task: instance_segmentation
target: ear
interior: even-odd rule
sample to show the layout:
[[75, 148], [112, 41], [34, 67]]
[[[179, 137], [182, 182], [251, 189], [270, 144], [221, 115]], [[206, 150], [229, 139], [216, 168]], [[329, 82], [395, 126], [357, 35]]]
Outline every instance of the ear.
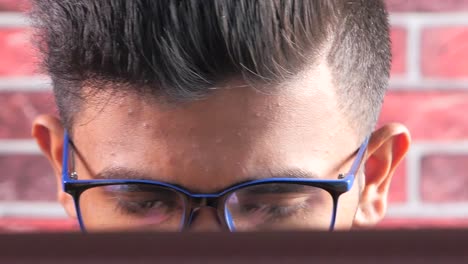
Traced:
[[385, 216], [387, 205], [387, 198], [392, 176], [395, 170], [408, 151], [410, 144], [410, 134], [405, 126], [398, 124], [389, 124], [379, 129], [373, 133], [369, 142], [367, 156], [367, 160], [365, 168], [365, 184], [362, 191], [359, 205], [353, 225], [355, 227], [368, 227], [376, 224]]
[[58, 201], [61, 203], [68, 215], [72, 217], [76, 218], [76, 214], [72, 197], [62, 190], [62, 159], [63, 145], [64, 129], [59, 119], [50, 115], [41, 115], [35, 119], [33, 123], [32, 134], [42, 152], [48, 159], [54, 171], [55, 177], [56, 177]]

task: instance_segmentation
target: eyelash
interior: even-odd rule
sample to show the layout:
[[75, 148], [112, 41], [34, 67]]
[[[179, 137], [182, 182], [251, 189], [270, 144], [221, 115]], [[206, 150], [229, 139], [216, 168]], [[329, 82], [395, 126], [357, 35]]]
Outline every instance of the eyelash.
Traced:
[[115, 197], [117, 201], [115, 206], [118, 211], [126, 214], [143, 215], [149, 210], [150, 210], [157, 204], [158, 207], [163, 207], [159, 210], [163, 211], [168, 210], [166, 209], [171, 207], [170, 203], [155, 199], [138, 202], [139, 201], [125, 201], [121, 198]]
[[[280, 220], [277, 218], [282, 218], [291, 216], [295, 214], [299, 213], [299, 210], [308, 208], [307, 207], [307, 203], [303, 202], [299, 204], [291, 206], [284, 206], [262, 205], [250, 205], [252, 207], [256, 210], [262, 210], [262, 206], [268, 207], [267, 208], [267, 215], [268, 213], [270, 219], [273, 220]], [[245, 209], [244, 210], [248, 211], [253, 209], [248, 208], [249, 206], [249, 205], [246, 205], [247, 208]]]

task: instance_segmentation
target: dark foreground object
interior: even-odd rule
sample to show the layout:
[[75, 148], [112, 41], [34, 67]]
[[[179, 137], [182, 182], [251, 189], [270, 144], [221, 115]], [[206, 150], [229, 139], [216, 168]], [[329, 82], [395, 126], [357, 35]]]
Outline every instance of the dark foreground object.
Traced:
[[385, 263], [468, 263], [468, 230], [455, 230], [395, 230], [338, 232], [260, 233], [116, 233], [97, 234], [61, 233], [37, 234], [10, 234], [0, 235], [0, 263], [102, 263], [110, 263], [114, 264], [127, 263], [256, 263]]

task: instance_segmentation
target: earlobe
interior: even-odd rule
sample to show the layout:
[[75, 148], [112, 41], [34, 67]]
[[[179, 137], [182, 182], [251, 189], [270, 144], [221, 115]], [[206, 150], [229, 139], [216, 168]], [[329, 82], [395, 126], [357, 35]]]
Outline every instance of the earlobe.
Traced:
[[365, 170], [365, 185], [362, 191], [360, 201], [354, 223], [354, 227], [362, 227], [371, 226], [377, 223], [384, 217], [387, 206], [387, 198], [392, 176], [395, 170], [408, 151], [410, 143], [410, 136], [408, 130], [403, 125], [397, 124], [389, 124], [374, 132], [370, 140], [368, 148], [367, 160]]

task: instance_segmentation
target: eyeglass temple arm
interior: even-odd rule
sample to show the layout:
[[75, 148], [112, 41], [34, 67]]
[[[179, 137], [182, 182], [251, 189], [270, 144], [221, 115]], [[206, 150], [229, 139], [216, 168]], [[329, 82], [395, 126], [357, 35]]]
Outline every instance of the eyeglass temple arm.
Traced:
[[66, 130], [64, 134], [63, 149], [62, 168], [62, 181], [63, 183], [68, 180], [70, 180], [69, 169], [69, 147], [70, 145], [69, 140], [70, 142], [69, 136], [67, 131]]
[[355, 175], [361, 166], [364, 159], [365, 154], [367, 150], [368, 145], [370, 138], [370, 136], [367, 136], [362, 144], [359, 149], [354, 162], [353, 163], [351, 168], [349, 174]]

